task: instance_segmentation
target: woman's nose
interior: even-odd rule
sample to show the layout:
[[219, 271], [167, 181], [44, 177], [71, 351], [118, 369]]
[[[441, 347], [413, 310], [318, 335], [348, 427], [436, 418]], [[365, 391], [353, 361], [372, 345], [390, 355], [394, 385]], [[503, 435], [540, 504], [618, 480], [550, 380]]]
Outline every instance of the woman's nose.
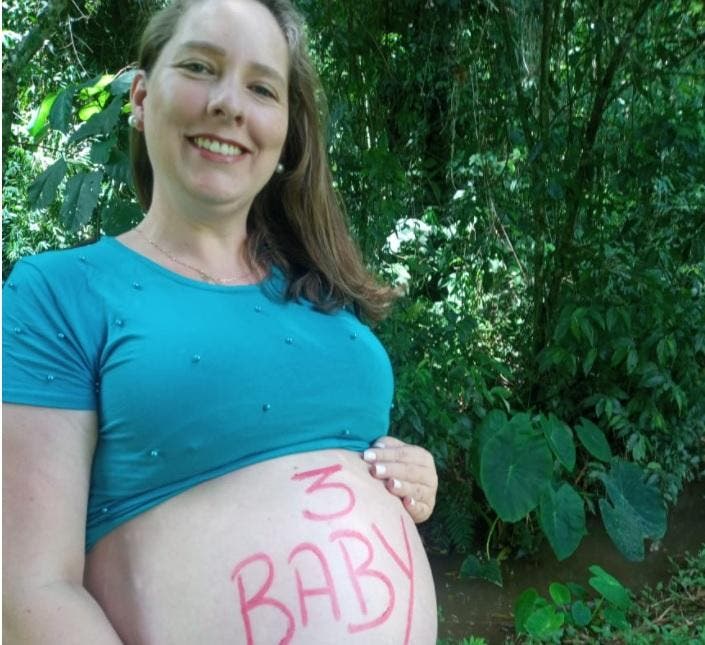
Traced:
[[231, 119], [240, 122], [244, 119], [244, 99], [242, 91], [235, 82], [224, 80], [213, 89], [210, 99], [208, 110], [211, 115], [221, 117], [227, 120]]

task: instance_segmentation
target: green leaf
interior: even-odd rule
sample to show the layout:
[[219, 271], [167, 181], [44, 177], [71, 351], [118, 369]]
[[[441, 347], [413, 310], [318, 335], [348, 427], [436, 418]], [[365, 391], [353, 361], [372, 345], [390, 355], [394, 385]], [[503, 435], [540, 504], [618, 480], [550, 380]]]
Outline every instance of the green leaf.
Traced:
[[461, 566], [459, 574], [461, 578], [473, 578], [485, 580], [491, 582], [499, 587], [503, 587], [503, 582], [500, 564], [498, 560], [492, 559], [485, 561], [480, 559], [474, 555], [468, 555]]
[[623, 632], [629, 628], [629, 624], [626, 618], [625, 612], [613, 607], [604, 607], [603, 613], [602, 611], [606, 623], [618, 630]]
[[77, 130], [69, 137], [68, 143], [76, 143], [88, 137], [101, 134], [110, 134], [117, 124], [119, 119], [122, 102], [122, 98], [115, 98], [106, 109], [94, 114]]
[[555, 604], [559, 606], [566, 605], [571, 602], [571, 594], [569, 589], [566, 585], [556, 582], [554, 582], [549, 585], [549, 593]]
[[581, 423], [575, 429], [579, 439], [583, 445], [592, 456], [604, 462], [609, 462], [612, 457], [611, 449], [603, 432], [597, 426], [587, 419], [581, 417]]
[[91, 161], [97, 164], [106, 164], [110, 157], [112, 151], [117, 144], [117, 138], [114, 133], [112, 136], [104, 140], [98, 141], [94, 141], [91, 147], [89, 156]]
[[580, 599], [571, 605], [571, 616], [576, 626], [581, 627], [587, 626], [592, 621], [592, 612], [588, 605]]
[[86, 122], [92, 118], [93, 116], [101, 113], [102, 109], [96, 101], [91, 104], [81, 107], [78, 112], [78, 117], [81, 122]]
[[564, 482], [556, 493], [551, 486], [547, 486], [541, 495], [539, 511], [539, 522], [557, 558], [562, 561], [571, 555], [577, 548], [586, 532], [584, 504], [582, 498], [569, 484]]
[[132, 82], [138, 70], [135, 69], [129, 69], [113, 79], [109, 86], [109, 90], [113, 96], [122, 96], [130, 90]]
[[482, 419], [477, 428], [471, 447], [471, 469], [477, 479], [479, 479], [480, 473], [480, 455], [488, 439], [503, 428], [508, 422], [507, 416], [505, 412], [501, 410], [491, 410]]
[[104, 92], [106, 87], [108, 87], [114, 78], [114, 75], [103, 75], [92, 78], [77, 87], [80, 100], [85, 101]]
[[131, 185], [131, 170], [129, 158], [122, 150], [113, 147], [108, 163], [106, 163], [104, 169], [107, 175], [114, 179], [119, 183], [127, 185]]
[[636, 349], [632, 348], [628, 350], [627, 359], [627, 374], [632, 374], [638, 364], [638, 354]]
[[528, 588], [521, 594], [515, 603], [514, 611], [515, 623], [515, 629], [517, 634], [525, 632], [525, 624], [527, 619], [532, 612], [539, 597], [537, 591], [533, 588]]
[[530, 635], [540, 639], [549, 639], [557, 636], [562, 632], [562, 628], [565, 621], [565, 615], [561, 612], [557, 612], [553, 606], [546, 604], [545, 606], [537, 608], [530, 614], [525, 623], [525, 629]]
[[605, 499], [601, 499], [599, 503], [602, 518], [608, 533], [617, 547], [629, 560], [638, 561], [644, 559], [644, 549], [643, 540], [648, 539], [660, 539], [665, 533], [667, 524], [665, 504], [658, 490], [644, 481], [646, 475], [636, 464], [616, 459], [608, 473], [598, 473], [597, 477], [604, 483], [611, 504]]
[[586, 377], [592, 369], [593, 365], [598, 353], [597, 348], [593, 347], [588, 352], [583, 362], [583, 372]]
[[552, 451], [563, 465], [569, 472], [573, 471], [576, 460], [576, 450], [572, 431], [569, 426], [558, 419], [552, 412], [548, 417], [542, 417], [541, 422], [541, 426], [545, 437]]
[[51, 109], [49, 116], [49, 122], [52, 128], [66, 134], [70, 130], [71, 124], [71, 119], [73, 112], [73, 99], [75, 88], [70, 87], [61, 91], [58, 95]]
[[62, 156], [38, 176], [29, 188], [28, 194], [30, 205], [32, 209], [40, 209], [48, 207], [54, 200], [57, 190], [67, 171], [68, 167], [66, 162]]
[[136, 225], [145, 216], [140, 206], [131, 202], [115, 201], [108, 204], [103, 210], [101, 214], [102, 227], [108, 235], [115, 236], [125, 232]]
[[595, 346], [595, 335], [593, 327], [588, 318], [584, 317], [580, 319], [580, 328], [583, 334], [588, 340], [591, 346]]
[[530, 418], [525, 414], [518, 414], [498, 432], [487, 440], [480, 457], [480, 481], [489, 503], [502, 520], [510, 522], [517, 521], [525, 516], [538, 505], [539, 498], [541, 491], [551, 478], [553, 467], [553, 459], [544, 437], [535, 433], [532, 427]]
[[60, 211], [63, 222], [70, 230], [75, 231], [88, 222], [99, 199], [101, 187], [101, 181], [103, 174], [100, 170], [89, 173], [81, 172], [71, 177], [67, 183], [64, 200]]
[[587, 600], [588, 596], [587, 590], [582, 586], [576, 583], [568, 582], [567, 585], [573, 597], [582, 600]]
[[44, 99], [37, 110], [31, 122], [28, 127], [28, 132], [36, 141], [47, 129], [48, 118], [52, 107], [57, 97], [57, 93], [53, 93], [44, 98]]
[[603, 596], [607, 601], [617, 608], [626, 611], [631, 605], [631, 599], [629, 590], [625, 587], [615, 578], [598, 565], [591, 565], [588, 570], [594, 575], [589, 580], [590, 586]]

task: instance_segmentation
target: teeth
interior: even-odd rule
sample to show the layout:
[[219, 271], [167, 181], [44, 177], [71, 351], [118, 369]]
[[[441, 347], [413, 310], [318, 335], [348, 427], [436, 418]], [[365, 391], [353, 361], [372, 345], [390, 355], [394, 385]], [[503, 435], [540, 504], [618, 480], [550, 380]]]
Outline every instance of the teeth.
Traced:
[[202, 137], [198, 137], [194, 139], [197, 146], [215, 153], [230, 156], [237, 156], [242, 154], [243, 152], [240, 147]]

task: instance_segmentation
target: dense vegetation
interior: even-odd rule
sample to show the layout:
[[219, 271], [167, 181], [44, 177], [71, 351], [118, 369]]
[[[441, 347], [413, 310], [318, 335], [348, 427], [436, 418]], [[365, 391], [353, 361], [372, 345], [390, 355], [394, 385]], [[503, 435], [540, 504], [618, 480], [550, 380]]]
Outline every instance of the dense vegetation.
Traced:
[[[393, 316], [378, 328], [397, 370], [397, 396], [392, 428], [403, 438], [430, 448], [442, 475], [437, 511], [423, 530], [430, 549], [486, 551], [465, 561], [464, 573], [497, 578], [502, 557], [530, 552], [545, 536], [560, 559], [570, 556], [584, 534], [586, 513], [599, 513], [616, 546], [630, 559], [643, 558], [645, 539], [659, 539], [666, 529], [664, 501], [673, 504], [685, 483], [703, 473], [705, 448], [705, 3], [701, 0], [431, 0], [298, 1], [309, 21], [312, 48], [327, 93], [330, 152], [338, 187], [363, 250], [376, 270], [405, 291]], [[126, 93], [136, 32], [155, 0], [14, 1], [4, 2], [3, 185], [3, 273], [22, 255], [122, 231], [141, 217], [131, 197], [126, 159]]]

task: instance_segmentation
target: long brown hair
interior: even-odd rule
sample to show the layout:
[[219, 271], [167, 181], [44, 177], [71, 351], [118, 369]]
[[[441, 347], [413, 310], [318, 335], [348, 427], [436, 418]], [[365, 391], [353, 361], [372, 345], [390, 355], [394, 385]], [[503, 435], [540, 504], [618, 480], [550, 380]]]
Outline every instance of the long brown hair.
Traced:
[[[333, 187], [321, 123], [324, 106], [316, 100], [322, 96], [319, 79], [308, 54], [303, 19], [288, 0], [257, 0], [273, 14], [286, 38], [290, 62], [288, 131], [282, 154], [283, 173], [274, 175], [255, 199], [248, 217], [247, 255], [250, 262], [269, 270], [276, 264], [288, 278], [287, 299], [306, 298], [323, 311], [331, 311], [351, 305], [357, 313], [373, 321], [383, 319], [396, 296], [394, 289], [379, 283], [364, 265], [358, 245], [352, 238], [343, 209]], [[189, 8], [202, 0], [173, 0], [167, 7], [154, 14], [143, 33], [137, 65], [149, 75], [163, 49], [175, 33], [180, 19]], [[153, 186], [153, 173], [143, 133], [133, 129], [130, 136], [130, 153], [133, 176], [139, 201], [145, 212], [150, 208]]]

